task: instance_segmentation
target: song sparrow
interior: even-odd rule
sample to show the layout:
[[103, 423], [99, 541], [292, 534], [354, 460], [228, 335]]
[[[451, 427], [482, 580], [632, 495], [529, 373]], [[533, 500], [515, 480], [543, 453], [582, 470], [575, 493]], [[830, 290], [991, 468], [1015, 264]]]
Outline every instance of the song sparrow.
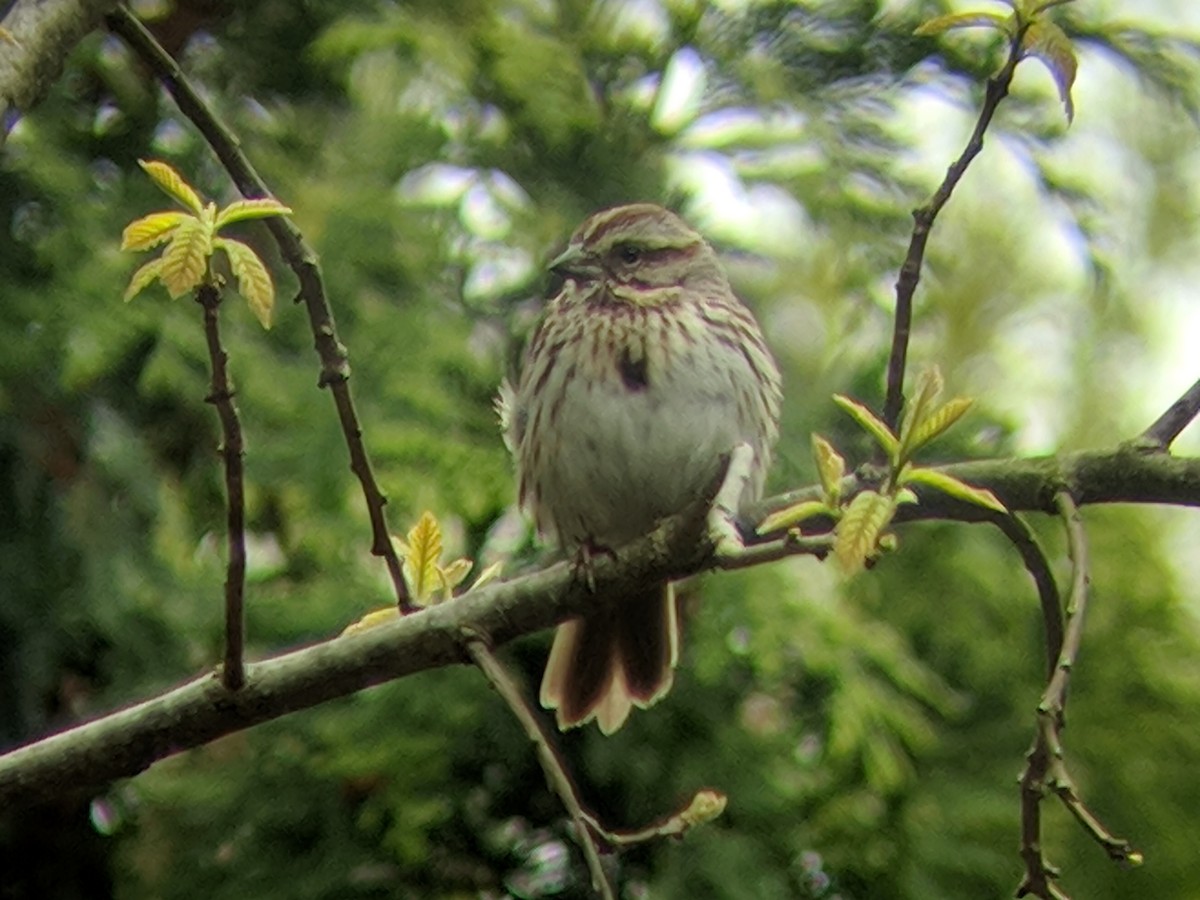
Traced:
[[[742, 442], [752, 449], [755, 462], [741, 502], [759, 497], [777, 432], [781, 396], [779, 372], [753, 316], [734, 295], [712, 247], [674, 213], [652, 204], [634, 204], [596, 212], [575, 231], [565, 252], [549, 267], [564, 280], [529, 341], [516, 385], [503, 384], [499, 404], [506, 441], [516, 460], [521, 504], [532, 511], [541, 533], [555, 536], [566, 550], [614, 548], [651, 530], [658, 520], [682, 510], [713, 482], [724, 457]], [[596, 719], [602, 732], [609, 735], [624, 723], [632, 706], [647, 707], [669, 691], [678, 654], [678, 624], [671, 585], [654, 584], [598, 612], [558, 627], [539, 693], [543, 706], [556, 710], [561, 729]]]

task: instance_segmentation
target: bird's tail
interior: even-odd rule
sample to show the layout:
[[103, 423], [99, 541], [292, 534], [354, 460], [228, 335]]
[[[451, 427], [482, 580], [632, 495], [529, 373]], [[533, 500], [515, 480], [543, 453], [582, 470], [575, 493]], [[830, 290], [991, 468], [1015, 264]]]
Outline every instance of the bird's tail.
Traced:
[[544, 707], [557, 710], [557, 721], [561, 730], [581, 725], [595, 718], [603, 734], [609, 735], [621, 727], [633, 706], [647, 708], [669, 692], [678, 658], [679, 630], [672, 585], [656, 585], [594, 614], [562, 624], [556, 633], [541, 685], [540, 700]]

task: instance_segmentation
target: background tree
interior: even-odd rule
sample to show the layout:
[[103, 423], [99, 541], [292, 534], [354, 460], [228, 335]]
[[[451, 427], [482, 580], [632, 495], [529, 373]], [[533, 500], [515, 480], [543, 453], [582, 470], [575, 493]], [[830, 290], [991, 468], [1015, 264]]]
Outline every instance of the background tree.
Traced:
[[[143, 11], [319, 250], [375, 468], [396, 533], [435, 509], [456, 555], [533, 560], [492, 409], [493, 392], [538, 308], [541, 262], [589, 210], [634, 197], [676, 204], [721, 247], [737, 288], [754, 306], [785, 371], [787, 402], [775, 488], [813, 483], [808, 436], [818, 430], [855, 462], [870, 458], [870, 442], [828, 399], [841, 391], [881, 408], [894, 284], [912, 219], [966, 139], [986, 78], [1004, 58], [998, 34], [914, 37], [915, 26], [944, 11], [938, 3], [704, 4], [611, 2], [187, 3]], [[932, 522], [903, 529], [901, 549], [851, 581], [810, 557], [705, 579], [688, 602], [688, 654], [670, 699], [608, 739], [584, 730], [561, 741], [584, 798], [606, 823], [645, 823], [710, 784], [730, 795], [727, 814], [680, 843], [652, 842], [620, 857], [627, 896], [782, 897], [951, 897], [1007, 895], [1019, 881], [1017, 774], [1031, 737], [1045, 654], [1036, 597], [1008, 542], [992, 529]], [[99, 29], [80, 42], [48, 96], [11, 129], [0, 174], [0, 291], [6, 352], [0, 359], [0, 734], [8, 745], [167, 687], [221, 659], [224, 500], [203, 333], [194, 304], [151, 294], [119, 302], [136, 259], [117, 250], [121, 227], [162, 204], [136, 159], [164, 158], [221, 205], [237, 197], [208, 146], [120, 40]], [[1112, 446], [1136, 434], [1197, 376], [1186, 352], [1194, 260], [1196, 56], [1182, 26], [1083, 1], [1055, 12], [1082, 57], [1069, 132], [1046, 71], [1023, 65], [980, 156], [933, 231], [910, 358], [939, 364], [954, 391], [978, 398], [972, 417], [936, 448], [948, 460]], [[10, 896], [586, 896], [587, 876], [525, 736], [476, 671], [461, 666], [423, 673], [186, 752], [98, 795], [3, 818], [0, 864]], [[1196, 738], [1194, 512], [1088, 507], [1093, 593], [1086, 643], [1070, 692], [1071, 771], [1094, 809], [1146, 854], [1147, 866], [1115, 873], [1088, 838], [1051, 813], [1044, 837], [1077, 897], [1191, 897]], [[250, 657], [325, 638], [394, 597], [385, 566], [368, 554], [370, 533], [335, 415], [313, 387], [318, 371], [306, 318], [284, 303], [266, 335], [244, 307], [222, 312], [246, 438]], [[543, 635], [518, 642], [503, 656], [534, 684], [547, 646]], [[1033, 519], [1052, 561], [1066, 556], [1060, 526]], [[270, 261], [278, 255], [259, 225], [232, 229]]]

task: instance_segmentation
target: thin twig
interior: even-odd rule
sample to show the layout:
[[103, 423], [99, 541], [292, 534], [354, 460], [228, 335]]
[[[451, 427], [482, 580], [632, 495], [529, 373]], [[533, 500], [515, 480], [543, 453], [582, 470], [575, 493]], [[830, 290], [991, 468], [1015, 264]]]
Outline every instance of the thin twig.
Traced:
[[1141, 434], [1138, 443], [1147, 449], [1167, 450], [1177, 437], [1200, 413], [1200, 380], [1198, 380], [1153, 423]]
[[1060, 594], [1048, 560], [1027, 522], [1012, 513], [997, 516], [993, 521], [1009, 540], [1020, 555], [1027, 571], [1033, 579], [1038, 592], [1046, 640], [1047, 668], [1047, 681], [1052, 677], [1062, 649], [1063, 637], [1063, 615]]
[[1025, 28], [1021, 28], [1011, 39], [1007, 61], [998, 73], [987, 81], [983, 103], [974, 128], [961, 154], [949, 167], [943, 180], [928, 203], [913, 212], [914, 223], [908, 250], [896, 284], [896, 301], [893, 336], [887, 371], [887, 389], [884, 410], [884, 422], [893, 429], [897, 426], [903, 404], [903, 386], [912, 319], [913, 298], [920, 279], [928, 236], [934, 222], [973, 160], [982, 151], [984, 137], [999, 104], [1008, 93], [1016, 66], [1020, 60]]
[[244, 478], [243, 461], [244, 445], [241, 427], [227, 366], [227, 356], [220, 339], [218, 310], [221, 299], [219, 290], [214, 284], [206, 283], [197, 288], [196, 299], [203, 309], [205, 332], [211, 367], [211, 390], [205, 401], [215, 406], [222, 429], [222, 453], [226, 487], [227, 535], [228, 558], [225, 585], [225, 613], [226, 635], [224, 664], [221, 673], [222, 684], [232, 692], [245, 685], [244, 652], [245, 629], [244, 602], [246, 559]]
[[[410, 603], [399, 559], [391, 539], [384, 508], [387, 501], [377, 483], [362, 438], [362, 431], [349, 386], [350, 371], [347, 348], [339, 341], [315, 252], [289, 218], [273, 217], [263, 221], [272, 234], [286, 263], [295, 272], [300, 284], [299, 299], [305, 305], [321, 367], [318, 385], [331, 390], [349, 453], [350, 465], [362, 488], [372, 528], [372, 553], [385, 560], [401, 612], [411, 612], [416, 608]], [[248, 198], [271, 197], [270, 190], [241, 150], [237, 138], [193, 88], [175, 61], [123, 4], [106, 17], [106, 23], [160, 79], [177, 104], [210, 145], [241, 193]]]
[[1017, 891], [1016, 897], [1033, 896], [1050, 900], [1066, 900], [1067, 896], [1056, 884], [1058, 872], [1046, 862], [1041, 845], [1041, 801], [1048, 792], [1054, 792], [1085, 830], [1113, 860], [1134, 865], [1140, 864], [1142, 857], [1126, 840], [1113, 836], [1086, 806], [1078, 795], [1066, 766], [1061, 739], [1063, 716], [1070, 676], [1081, 646], [1089, 583], [1089, 556], [1086, 535], [1077, 504], [1067, 491], [1059, 491], [1054, 500], [1066, 527], [1072, 575], [1066, 606], [1066, 621], [1061, 650], [1038, 706], [1035, 739], [1027, 757], [1027, 766], [1021, 778], [1022, 855], [1027, 872]]
[[509, 707], [521, 724], [535, 748], [550, 787], [558, 796], [572, 819], [577, 840], [583, 852], [592, 881], [592, 887], [603, 900], [615, 900], [616, 895], [605, 870], [591, 829], [596, 820], [583, 809], [565, 764], [556, 751], [541, 722], [521, 691], [482, 637], [468, 630], [465, 645], [468, 654]]

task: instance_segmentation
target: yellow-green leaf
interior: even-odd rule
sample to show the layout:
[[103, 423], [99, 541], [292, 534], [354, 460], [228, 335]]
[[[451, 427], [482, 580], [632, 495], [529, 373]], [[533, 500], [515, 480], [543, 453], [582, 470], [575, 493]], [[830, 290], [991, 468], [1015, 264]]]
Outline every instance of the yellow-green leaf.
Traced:
[[254, 250], [247, 245], [234, 239], [217, 237], [214, 241], [214, 246], [224, 251], [229, 259], [231, 268], [238, 282], [238, 291], [246, 300], [254, 314], [264, 328], [271, 328], [275, 298], [275, 290], [268, 271]]
[[927, 417], [937, 403], [944, 388], [944, 384], [940, 370], [936, 365], [923, 370], [918, 377], [911, 396], [906, 403], [899, 433], [900, 455], [906, 459], [912, 455], [917, 446], [913, 442], [914, 432]]
[[986, 12], [965, 12], [938, 16], [921, 24], [913, 33], [919, 36], [935, 36], [953, 29], [976, 27], [989, 27], [1011, 35], [1015, 26], [1012, 16]]
[[176, 211], [165, 211], [148, 215], [129, 224], [122, 233], [121, 250], [138, 251], [148, 250], [170, 239], [175, 229], [189, 215]]
[[178, 297], [198, 287], [207, 272], [208, 261], [212, 251], [212, 234], [204, 222], [192, 217], [186, 217], [178, 225], [171, 240], [162, 256], [161, 278], [172, 297]]
[[833, 511], [826, 502], [813, 500], [801, 502], [778, 511], [766, 517], [757, 528], [757, 533], [761, 535], [790, 528], [802, 522], [820, 515], [833, 515]]
[[149, 261], [133, 273], [124, 295], [124, 299], [127, 303], [154, 281], [160, 278], [163, 261], [160, 257]]
[[160, 161], [150, 160], [139, 160], [139, 165], [148, 174], [158, 187], [198, 216], [202, 215], [204, 207], [195, 191], [173, 167]]
[[403, 574], [413, 601], [419, 604], [427, 604], [442, 582], [438, 565], [442, 552], [442, 537], [439, 524], [431, 512], [425, 511], [407, 535], [405, 541], [396, 540], [402, 552]]
[[1037, 58], [1045, 65], [1054, 80], [1069, 123], [1073, 120], [1074, 108], [1071, 92], [1077, 71], [1077, 59], [1074, 47], [1070, 39], [1060, 26], [1046, 18], [1038, 17], [1033, 20], [1024, 33], [1021, 48], [1023, 54]]
[[398, 607], [393, 605], [370, 612], [348, 626], [342, 631], [340, 637], [365, 632], [384, 623], [392, 621], [398, 618], [400, 613]]
[[852, 417], [867, 431], [872, 435], [889, 456], [893, 459], [899, 448], [898, 440], [888, 427], [864, 405], [844, 395], [836, 394], [833, 397], [834, 402]]
[[459, 558], [444, 566], [438, 566], [437, 572], [444, 601], [452, 598], [454, 589], [465, 579], [473, 565], [471, 560], [464, 558]]
[[501, 573], [503, 568], [503, 561], [496, 561], [485, 568], [479, 575], [469, 590], [476, 590], [497, 579]]
[[830, 506], [836, 506], [839, 502], [841, 482], [845, 475], [845, 460], [827, 440], [818, 434], [813, 434], [811, 438], [814, 459], [822, 487], [826, 500]]
[[1008, 510], [996, 495], [989, 490], [972, 486], [946, 473], [928, 468], [915, 468], [906, 472], [903, 480], [907, 483], [914, 483], [931, 487], [957, 499], [999, 512], [1004, 513]]
[[272, 198], [256, 198], [236, 201], [230, 204], [220, 211], [216, 218], [216, 226], [218, 230], [230, 224], [241, 221], [264, 218], [280, 215], [290, 215], [293, 210]]
[[678, 817], [683, 825], [690, 828], [710, 822], [720, 816], [724, 811], [727, 805], [727, 796], [721, 792], [710, 789], [701, 789], [695, 796], [687, 808], [679, 813]]
[[928, 415], [917, 425], [910, 441], [912, 451], [914, 452], [926, 445], [946, 431], [968, 411], [974, 402], [970, 398], [960, 398], [950, 399]]
[[876, 546], [883, 531], [892, 520], [895, 510], [895, 502], [893, 498], [874, 491], [863, 491], [854, 497], [845, 511], [835, 530], [834, 553], [846, 575], [856, 574], [875, 553]]

